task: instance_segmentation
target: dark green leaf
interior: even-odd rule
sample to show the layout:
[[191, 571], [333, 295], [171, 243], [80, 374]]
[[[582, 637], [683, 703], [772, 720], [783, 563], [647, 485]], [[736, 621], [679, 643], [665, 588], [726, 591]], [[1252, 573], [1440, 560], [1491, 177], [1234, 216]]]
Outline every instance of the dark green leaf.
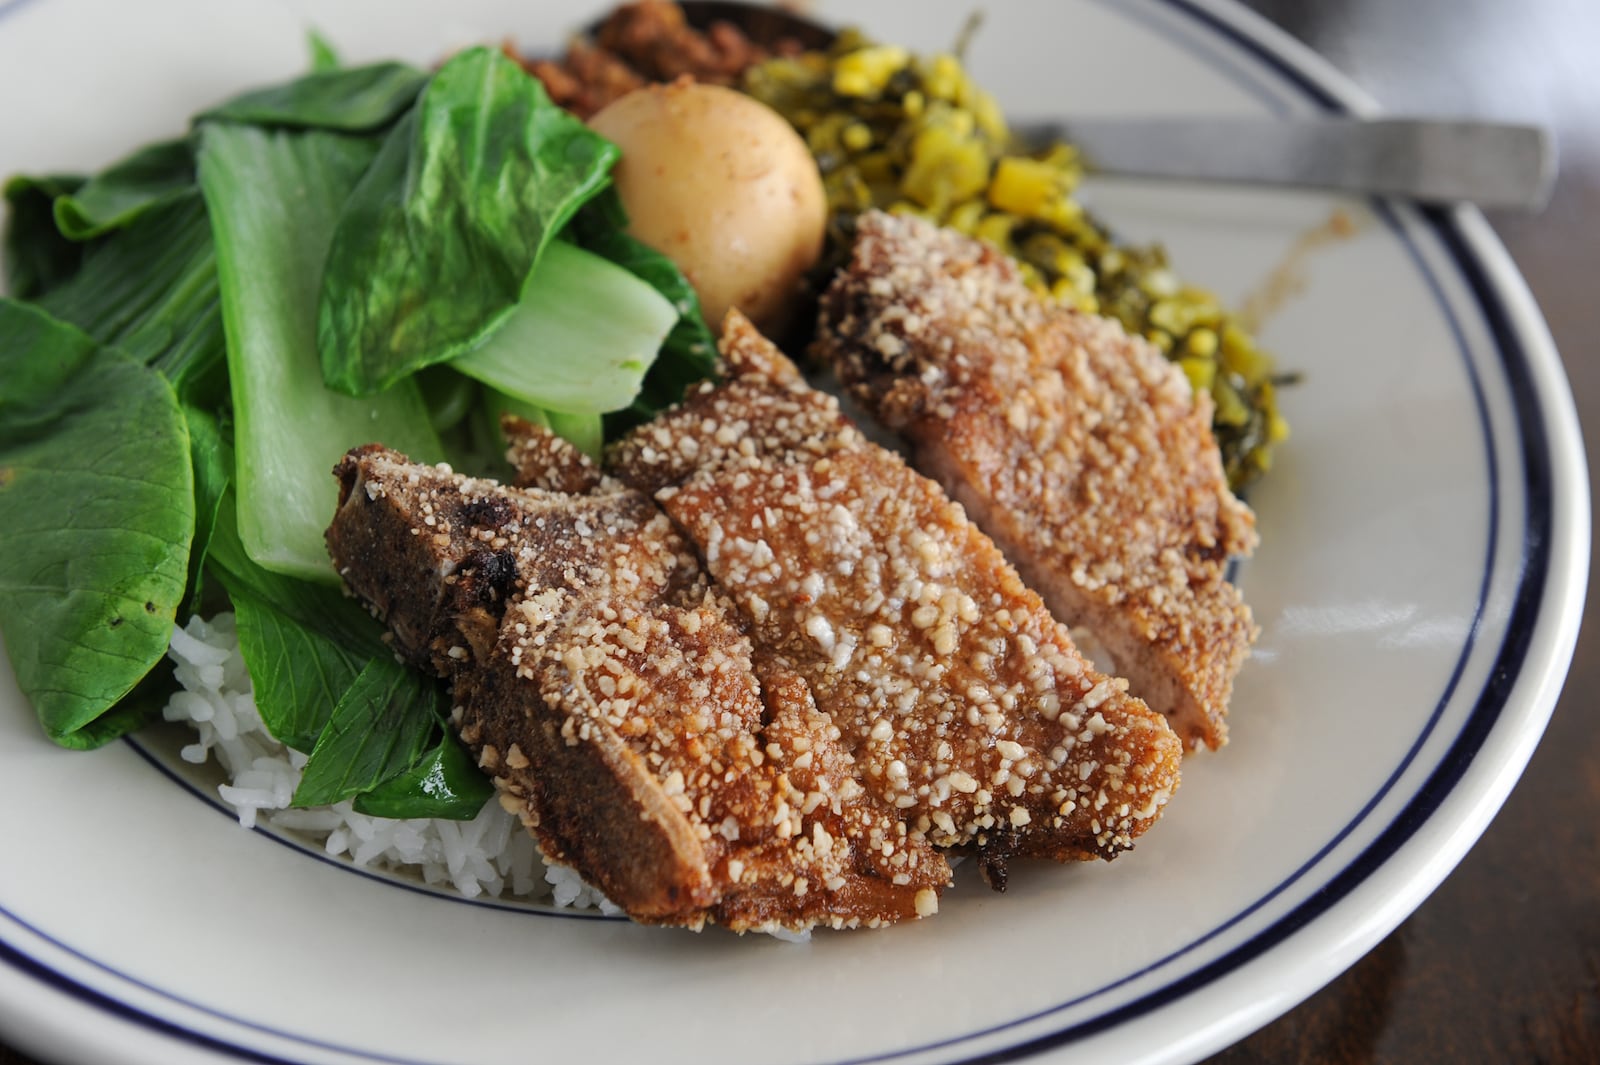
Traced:
[[226, 355], [214, 245], [204, 203], [196, 190], [168, 204], [147, 211], [126, 226], [89, 246], [77, 274], [42, 296], [39, 303], [54, 315], [163, 372], [185, 401], [213, 407], [227, 400]]
[[446, 366], [430, 367], [418, 373], [418, 385], [429, 408], [430, 420], [437, 431], [443, 433], [457, 426], [470, 414], [478, 396], [479, 387], [475, 381]]
[[81, 176], [53, 175], [38, 177], [14, 177], [4, 185], [4, 198], [8, 211], [3, 242], [0, 246], [0, 269], [13, 297], [34, 300], [74, 274], [86, 251], [83, 245], [63, 237], [55, 225], [54, 200], [81, 187], [87, 179]]
[[197, 505], [208, 534], [202, 542], [198, 529], [194, 555], [201, 555], [204, 542], [208, 568], [228, 590], [236, 616], [241, 652], [252, 679], [255, 703], [269, 732], [281, 742], [309, 753], [345, 691], [353, 684], [368, 658], [389, 653], [381, 638], [381, 627], [350, 599], [325, 585], [300, 581], [266, 571], [249, 560], [238, 540], [234, 522], [234, 499], [230, 489], [234, 456], [216, 420], [190, 408], [189, 415], [196, 473]]
[[415, 108], [399, 122], [341, 214], [323, 278], [316, 334], [324, 377], [332, 387], [357, 395], [379, 391], [417, 370], [467, 351], [496, 329], [514, 307], [547, 241], [606, 183], [617, 149], [549, 100], [541, 85], [508, 56], [478, 47], [455, 55], [432, 78]]
[[217, 419], [205, 411], [186, 405], [183, 411], [190, 438], [195, 497], [195, 530], [189, 561], [184, 615], [200, 612], [206, 592], [205, 570], [213, 537], [223, 505], [231, 505], [230, 487], [234, 462], [231, 446], [226, 440]]
[[401, 63], [386, 62], [362, 67], [322, 69], [281, 85], [245, 93], [198, 117], [197, 121], [231, 121], [270, 127], [298, 128], [361, 133], [385, 128], [412, 106], [427, 80], [427, 74]]
[[62, 746], [76, 750], [91, 750], [161, 719], [164, 708], [173, 694], [181, 688], [174, 675], [170, 660], [162, 659], [137, 683], [131, 691], [106, 712], [72, 733], [57, 740]]
[[493, 785], [458, 738], [446, 729], [439, 741], [416, 766], [355, 798], [354, 807], [361, 814], [391, 818], [442, 818], [456, 820], [471, 820], [494, 795]]
[[275, 573], [256, 564], [247, 554], [237, 532], [235, 499], [231, 491], [217, 511], [207, 557], [209, 571], [219, 579], [232, 597], [249, 595], [289, 620], [365, 658], [392, 653], [382, 639], [382, 626], [352, 599], [328, 584], [301, 580]]
[[386, 655], [371, 659], [340, 701], [307, 762], [292, 805], [309, 806], [332, 804], [369, 790], [415, 766], [426, 749], [445, 702], [440, 685]]
[[627, 218], [614, 189], [608, 189], [580, 210], [565, 234], [568, 239], [626, 269], [658, 290], [679, 311], [679, 318], [663, 344], [630, 408], [606, 416], [607, 435], [615, 435], [648, 419], [682, 399], [686, 388], [716, 374], [716, 354], [714, 336], [703, 319], [697, 293], [671, 260], [626, 233]]
[[337, 485], [330, 471], [348, 448], [379, 440], [424, 461], [441, 451], [414, 382], [403, 382], [383, 394], [360, 400], [324, 388], [315, 343], [318, 282], [340, 208], [373, 156], [374, 140], [318, 131], [284, 132], [228, 123], [207, 123], [201, 127], [200, 178], [213, 226], [236, 429], [238, 532], [251, 558], [264, 567], [295, 576], [332, 583], [336, 579], [322, 537], [337, 502]]
[[102, 741], [140, 720], [135, 713], [120, 714], [109, 726], [91, 727], [162, 659], [184, 593], [194, 521], [193, 477], [186, 424], [172, 388], [160, 375], [30, 305], [0, 299], [0, 623], [19, 683], [50, 737], [77, 747]]
[[343, 64], [333, 44], [314, 29], [308, 32], [307, 41], [311, 62], [312, 72], [324, 72], [338, 70]]
[[146, 212], [192, 194], [195, 190], [195, 175], [192, 143], [185, 138], [146, 146], [93, 177], [74, 193], [56, 199], [54, 206], [55, 219], [61, 234], [72, 240], [87, 240], [130, 224]]
[[301, 752], [311, 752], [342, 699], [361, 673], [368, 658], [296, 622], [240, 587], [232, 592], [241, 651], [252, 681], [255, 704], [268, 730], [277, 740]]

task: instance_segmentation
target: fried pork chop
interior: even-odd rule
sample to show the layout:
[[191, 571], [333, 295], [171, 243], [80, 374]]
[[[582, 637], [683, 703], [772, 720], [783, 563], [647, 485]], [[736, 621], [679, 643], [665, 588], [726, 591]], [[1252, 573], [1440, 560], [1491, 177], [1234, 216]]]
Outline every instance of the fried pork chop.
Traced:
[[1224, 716], [1235, 675], [1256, 633], [1248, 607], [1224, 575], [1229, 557], [1246, 554], [1255, 546], [1254, 516], [1229, 490], [1212, 433], [1210, 396], [1193, 394], [1182, 372], [1142, 339], [1128, 337], [1117, 323], [1050, 304], [1030, 293], [1011, 260], [974, 240], [918, 219], [871, 212], [861, 217], [852, 256], [823, 297], [814, 354], [836, 372], [850, 395], [911, 444], [915, 462], [960, 501], [1063, 622], [1090, 627], [1140, 697], [1167, 716], [1188, 746], [1219, 747], [1227, 737]]
[[793, 365], [734, 311], [725, 326], [721, 346], [729, 377], [694, 389], [684, 403], [616, 443], [607, 454], [607, 471], [656, 499], [698, 551], [712, 580], [736, 605], [757, 647], [806, 682], [838, 729], [867, 794], [902, 814], [917, 837], [977, 852], [990, 883], [1003, 886], [1007, 858], [1028, 855], [1063, 860], [1115, 856], [1154, 821], [1177, 783], [1182, 746], [1163, 718], [1126, 692], [1126, 682], [1097, 673], [996, 548], [933, 483], [850, 426], [833, 398], [807, 386]]
[[881, 924], [934, 912], [950, 866], [894, 809], [866, 790], [847, 745], [800, 675], [752, 646], [727, 598], [710, 584], [690, 546], [649, 498], [605, 478], [568, 444], [524, 424], [512, 457], [533, 488], [509, 488], [420, 464], [376, 445], [354, 450], [338, 465], [342, 499], [326, 539], [346, 584], [387, 624], [397, 649], [415, 664], [450, 679], [458, 730], [494, 780], [503, 801], [535, 833], [546, 856], [571, 866], [638, 921], [697, 927], [709, 919], [739, 931]]

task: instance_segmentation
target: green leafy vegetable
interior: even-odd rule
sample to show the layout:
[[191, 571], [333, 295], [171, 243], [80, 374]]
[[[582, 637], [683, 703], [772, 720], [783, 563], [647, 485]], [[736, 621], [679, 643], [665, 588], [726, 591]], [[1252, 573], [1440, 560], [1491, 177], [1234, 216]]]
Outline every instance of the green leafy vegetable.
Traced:
[[13, 298], [36, 299], [75, 273], [83, 258], [85, 246], [61, 235], [55, 224], [54, 203], [56, 199], [81, 187], [87, 178], [71, 175], [51, 175], [38, 177], [15, 177], [7, 181], [3, 191], [8, 213], [3, 242], [0, 246], [0, 270]]
[[195, 448], [196, 496], [201, 513], [211, 513], [206, 551], [208, 568], [227, 589], [235, 613], [240, 649], [252, 681], [254, 700], [268, 732], [285, 745], [309, 754], [343, 696], [372, 657], [390, 655], [377, 623], [352, 601], [330, 587], [289, 578], [261, 568], [250, 560], [238, 538], [231, 481], [234, 459], [215, 421], [198, 412], [188, 411]]
[[613, 187], [608, 189], [582, 208], [564, 235], [586, 249], [613, 262], [654, 287], [677, 309], [678, 317], [635, 397], [626, 409], [611, 408], [606, 419], [607, 433], [615, 435], [644, 421], [682, 399], [688, 386], [716, 375], [715, 339], [702, 317], [698, 296], [691, 284], [670, 259], [626, 233], [627, 216]]
[[320, 73], [339, 69], [343, 64], [335, 46], [314, 29], [307, 33], [307, 44], [310, 55], [312, 72]]
[[444, 708], [445, 699], [439, 685], [385, 655], [370, 660], [340, 701], [311, 754], [293, 798], [294, 806], [317, 806], [338, 802], [369, 790], [417, 765]]
[[464, 820], [472, 819], [494, 795], [493, 786], [461, 742], [446, 728], [435, 745], [415, 766], [356, 797], [353, 805], [358, 812], [372, 816], [395, 818], [431, 817]]
[[605, 183], [617, 149], [549, 100], [540, 84], [511, 59], [494, 50], [476, 47], [457, 54], [435, 74], [414, 109], [398, 123], [342, 212], [327, 260], [317, 320], [317, 345], [328, 385], [358, 396], [382, 390], [424, 366], [446, 361], [478, 345], [513, 311], [546, 244]]
[[330, 471], [347, 448], [378, 439], [421, 459], [441, 450], [413, 381], [400, 382], [383, 394], [363, 399], [336, 394], [323, 386], [314, 344], [317, 283], [340, 207], [373, 156], [372, 141], [319, 131], [293, 133], [211, 122], [202, 127], [199, 172], [215, 238], [236, 430], [239, 534], [251, 558], [266, 568], [312, 580], [334, 581], [322, 534], [336, 503], [337, 489]]
[[66, 746], [95, 746], [140, 723], [143, 714], [132, 708], [95, 723], [135, 687], [163, 656], [184, 591], [194, 522], [193, 478], [186, 424], [172, 388], [160, 375], [34, 307], [0, 299], [0, 627], [20, 685], [52, 738]]
[[547, 425], [598, 457], [607, 424], [656, 411], [714, 368], [711, 341], [688, 283], [670, 262], [623, 234], [621, 208], [607, 187], [616, 149], [549, 101], [539, 83], [499, 52], [480, 48], [457, 55], [432, 76], [398, 62], [344, 69], [326, 41], [312, 37], [313, 73], [238, 97], [196, 117], [188, 135], [142, 148], [93, 177], [45, 176], [8, 181], [3, 265], [12, 290], [35, 304], [0, 301], [0, 630], [47, 733], [65, 746], [94, 746], [151, 720], [176, 684], [162, 658], [176, 617], [231, 605], [257, 706], [275, 738], [310, 755], [295, 802], [310, 806], [352, 798], [363, 812], [386, 816], [472, 818], [493, 790], [447, 722], [441, 684], [396, 662], [375, 620], [336, 588], [322, 537], [337, 496], [330, 469], [348, 447], [378, 440], [424, 461], [442, 457], [440, 431], [479, 468], [503, 462], [498, 416], [507, 410]]
[[520, 417], [532, 424], [546, 427], [573, 444], [596, 461], [600, 460], [604, 444], [603, 417], [596, 414], [571, 414], [543, 409], [489, 387], [484, 387], [477, 416], [482, 451], [493, 453], [498, 464], [505, 467], [500, 473], [502, 477], [512, 472], [503, 457], [509, 443], [501, 428], [501, 418], [508, 414]]
[[357, 133], [379, 130], [390, 125], [411, 107], [428, 79], [425, 73], [404, 64], [389, 62], [359, 67], [320, 69], [285, 84], [243, 94], [200, 116], [199, 121], [230, 121], [270, 127], [308, 128]]
[[233, 494], [226, 493], [218, 506], [209, 553], [209, 568], [227, 590], [235, 612], [241, 653], [252, 680], [255, 703], [268, 732], [285, 745], [309, 754], [341, 701], [371, 658], [392, 658], [377, 623], [352, 600], [330, 586], [282, 576], [262, 568], [249, 559], [236, 533]]
[[297, 579], [265, 569], [249, 558], [237, 532], [235, 500], [230, 492], [218, 508], [208, 552], [208, 566], [233, 596], [248, 595], [268, 606], [294, 624], [330, 640], [364, 658], [393, 654], [383, 641], [381, 628], [356, 602], [331, 585]]
[[196, 407], [185, 405], [183, 413], [191, 444], [195, 507], [195, 528], [188, 565], [187, 594], [179, 619], [202, 611], [207, 589], [205, 578], [211, 545], [224, 505], [231, 506], [231, 488], [234, 464], [232, 448], [226, 441], [217, 419], [209, 413]]
[[240, 587], [231, 591], [241, 649], [251, 678], [256, 706], [269, 732], [282, 743], [299, 751], [311, 753], [342, 698], [357, 680], [367, 662], [366, 656], [305, 626], [300, 625]]
[[160, 719], [165, 706], [179, 686], [169, 662], [163, 659], [141, 678], [132, 689], [107, 711], [88, 721], [65, 738], [51, 737], [69, 748], [83, 750], [95, 749]]
[[145, 213], [192, 194], [195, 182], [193, 149], [186, 138], [158, 143], [141, 149], [91, 179], [73, 193], [57, 198], [54, 203], [54, 213], [59, 232], [70, 240], [87, 240], [130, 224]]
[[600, 461], [605, 441], [604, 421], [602, 415], [572, 414], [559, 411], [546, 411], [547, 426], [559, 436], [572, 443], [591, 458]]
[[213, 406], [226, 398], [226, 352], [211, 224], [196, 187], [188, 195], [149, 211], [88, 248], [76, 273], [40, 298], [39, 304], [58, 317], [159, 370], [173, 383], [184, 401]]
[[474, 381], [446, 367], [432, 367], [419, 372], [416, 378], [420, 389], [429, 407], [430, 419], [436, 430], [442, 433], [458, 426], [471, 412], [480, 390]]
[[527, 284], [523, 297], [499, 328], [476, 347], [455, 359], [450, 365], [504, 393], [544, 409], [577, 414], [598, 414], [628, 406], [679, 314], [672, 304], [651, 286], [603, 258], [558, 240], [550, 242]]

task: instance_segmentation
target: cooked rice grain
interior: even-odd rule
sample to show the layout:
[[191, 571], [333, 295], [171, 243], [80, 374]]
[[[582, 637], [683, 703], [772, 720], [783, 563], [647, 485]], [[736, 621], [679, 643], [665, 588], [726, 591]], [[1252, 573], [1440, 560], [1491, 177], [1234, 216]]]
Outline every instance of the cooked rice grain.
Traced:
[[216, 790], [245, 828], [265, 827], [321, 846], [329, 856], [345, 856], [357, 867], [399, 873], [431, 886], [451, 888], [465, 897], [512, 897], [549, 902], [557, 906], [620, 912], [569, 869], [544, 863], [533, 837], [496, 802], [489, 802], [472, 821], [377, 818], [357, 813], [348, 801], [331, 806], [302, 809], [289, 806], [307, 756], [279, 744], [266, 730], [253, 701], [251, 682], [241, 655], [233, 615], [225, 612], [207, 621], [197, 617], [173, 631], [169, 651], [181, 689], [165, 705], [165, 720], [189, 724], [197, 738], [179, 752], [184, 761], [199, 765], [214, 756], [229, 780]]

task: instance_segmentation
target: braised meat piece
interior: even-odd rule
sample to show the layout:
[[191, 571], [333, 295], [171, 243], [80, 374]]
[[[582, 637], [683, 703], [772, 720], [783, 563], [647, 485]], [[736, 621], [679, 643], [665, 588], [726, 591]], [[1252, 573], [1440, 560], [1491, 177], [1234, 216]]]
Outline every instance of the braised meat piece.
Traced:
[[525, 477], [547, 487], [511, 488], [422, 465], [376, 445], [354, 450], [338, 465], [341, 501], [328, 534], [329, 549], [346, 583], [387, 625], [401, 654], [451, 681], [459, 732], [494, 779], [503, 803], [522, 817], [549, 858], [570, 865], [638, 921], [698, 927], [709, 919], [739, 931], [875, 925], [932, 913], [951, 874], [947, 862], [890, 807], [864, 789], [848, 746], [801, 676], [752, 646], [727, 598], [711, 585], [690, 546], [651, 499], [601, 476], [576, 450], [524, 423], [512, 455]]
[[767, 22], [757, 7], [745, 13], [748, 32], [727, 19], [711, 19], [703, 29], [690, 24], [679, 5], [660, 0], [643, 0], [617, 5], [597, 28], [593, 38], [575, 37], [559, 59], [540, 58], [521, 60], [525, 68], [542, 82], [554, 102], [586, 119], [627, 93], [646, 84], [671, 82], [685, 76], [706, 84], [736, 86], [745, 70], [775, 55], [795, 56], [808, 46], [823, 46], [825, 34], [804, 42], [791, 35], [791, 26], [780, 17]]
[[807, 386], [793, 365], [734, 311], [723, 331], [724, 383], [700, 385], [682, 404], [613, 445], [607, 454], [607, 471], [654, 497], [693, 543], [714, 583], [735, 603], [758, 648], [804, 680], [838, 728], [866, 792], [903, 815], [917, 834], [940, 846], [976, 850], [992, 883], [1002, 886], [1007, 858], [1030, 855], [1063, 860], [1114, 856], [1154, 822], [1177, 783], [1182, 747], [1164, 719], [1127, 693], [1125, 682], [1096, 672], [996, 548], [933, 483], [863, 436], [841, 416], [836, 400]]
[[1217, 747], [1226, 740], [1225, 714], [1234, 678], [1257, 632], [1249, 610], [1225, 573], [1230, 557], [1249, 553], [1256, 543], [1253, 514], [1229, 490], [1213, 436], [1210, 396], [1193, 394], [1182, 372], [1142, 339], [1128, 337], [1115, 322], [1049, 304], [1028, 291], [1011, 260], [976, 241], [918, 219], [875, 212], [862, 216], [850, 261], [824, 294], [814, 354], [837, 373], [850, 395], [911, 445], [916, 465], [939, 481], [996, 543], [1062, 622], [1092, 629], [1136, 694], [1168, 717], [1187, 745]]

